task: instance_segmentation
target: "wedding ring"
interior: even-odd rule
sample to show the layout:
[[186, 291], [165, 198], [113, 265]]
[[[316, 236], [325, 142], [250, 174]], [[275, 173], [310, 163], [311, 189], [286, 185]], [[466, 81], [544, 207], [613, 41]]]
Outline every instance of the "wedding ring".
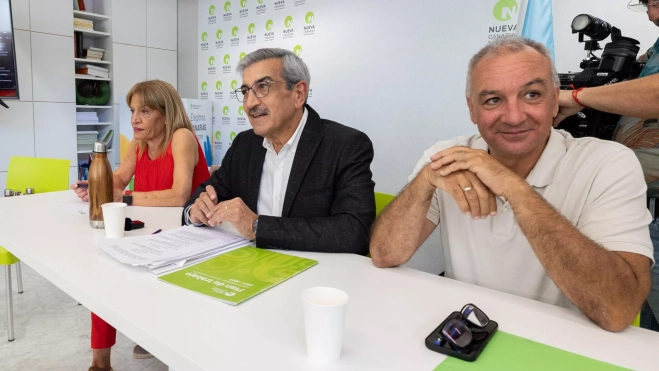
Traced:
[[462, 190], [465, 192], [472, 190], [472, 188], [470, 187], [466, 187]]

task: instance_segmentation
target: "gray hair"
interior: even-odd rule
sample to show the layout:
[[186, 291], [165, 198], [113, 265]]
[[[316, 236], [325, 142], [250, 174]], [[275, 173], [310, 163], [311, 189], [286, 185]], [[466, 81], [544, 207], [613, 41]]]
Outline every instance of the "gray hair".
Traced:
[[295, 85], [301, 81], [306, 81], [308, 85], [311, 77], [307, 66], [302, 60], [290, 50], [275, 48], [262, 48], [250, 53], [241, 59], [237, 65], [236, 70], [242, 76], [244, 69], [256, 63], [264, 60], [277, 58], [282, 60], [282, 76], [286, 83], [287, 90], [292, 90]]
[[560, 82], [551, 53], [543, 44], [532, 40], [515, 35], [499, 38], [485, 46], [472, 57], [469, 63], [468, 68], [465, 94], [469, 98], [472, 84], [472, 74], [475, 67], [482, 59], [492, 56], [501, 56], [508, 53], [522, 52], [527, 47], [534, 49], [546, 58], [550, 62], [551, 70], [551, 77], [554, 87], [560, 87]]

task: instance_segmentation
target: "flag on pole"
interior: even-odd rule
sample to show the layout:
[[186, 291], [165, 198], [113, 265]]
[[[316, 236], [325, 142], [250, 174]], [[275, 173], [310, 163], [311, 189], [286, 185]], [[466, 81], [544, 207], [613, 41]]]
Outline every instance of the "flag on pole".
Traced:
[[543, 44], [548, 48], [552, 55], [552, 57], [555, 61], [553, 29], [553, 21], [552, 0], [527, 0], [522, 2], [520, 9], [517, 31], [523, 37], [528, 38]]

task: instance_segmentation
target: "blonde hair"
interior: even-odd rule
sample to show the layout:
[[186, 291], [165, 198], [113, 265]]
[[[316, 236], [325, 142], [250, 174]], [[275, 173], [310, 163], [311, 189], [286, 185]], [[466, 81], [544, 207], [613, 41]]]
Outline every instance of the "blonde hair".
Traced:
[[[138, 95], [142, 101], [142, 105], [156, 110], [165, 116], [165, 135], [164, 139], [156, 150], [157, 157], [164, 154], [174, 134], [178, 129], [183, 128], [188, 129], [194, 134], [195, 132], [191, 122], [186, 112], [182, 101], [178, 93], [173, 86], [168, 83], [161, 80], [150, 80], [136, 83], [126, 95], [126, 101], [129, 107], [133, 96]], [[139, 155], [141, 156], [147, 148], [147, 143], [144, 141], [139, 141]]]

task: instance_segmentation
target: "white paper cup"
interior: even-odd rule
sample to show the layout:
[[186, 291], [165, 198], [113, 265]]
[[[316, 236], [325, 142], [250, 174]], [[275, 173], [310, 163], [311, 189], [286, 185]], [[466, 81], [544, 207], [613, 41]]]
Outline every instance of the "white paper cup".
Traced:
[[125, 221], [127, 204], [120, 202], [113, 202], [109, 203], [101, 204], [103, 214], [105, 234], [107, 238], [119, 238], [124, 236]]
[[338, 289], [327, 287], [314, 287], [303, 291], [302, 296], [307, 350], [307, 354], [313, 363], [322, 364], [330, 363], [335, 361], [340, 357], [341, 351], [346, 307], [349, 297], [345, 292]]

